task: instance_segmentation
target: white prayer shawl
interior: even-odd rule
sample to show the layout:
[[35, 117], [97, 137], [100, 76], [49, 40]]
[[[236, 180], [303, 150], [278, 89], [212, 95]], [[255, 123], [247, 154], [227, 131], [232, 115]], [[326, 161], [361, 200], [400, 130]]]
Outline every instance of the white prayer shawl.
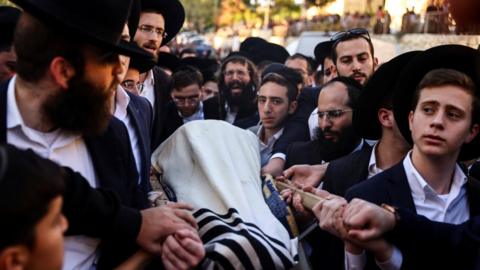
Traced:
[[[189, 122], [181, 127], [155, 150], [152, 156], [152, 165], [159, 171], [163, 172], [163, 180], [175, 191], [178, 201], [190, 203], [197, 210], [194, 214], [200, 226], [199, 232], [204, 242], [208, 258], [202, 267], [213, 269], [214, 265], [226, 269], [282, 269], [290, 266], [296, 261], [298, 240], [290, 238], [288, 232], [273, 215], [264, 200], [261, 189], [259, 148], [258, 139], [252, 132], [235, 127], [227, 122], [215, 120]], [[263, 254], [268, 251], [269, 255]]]

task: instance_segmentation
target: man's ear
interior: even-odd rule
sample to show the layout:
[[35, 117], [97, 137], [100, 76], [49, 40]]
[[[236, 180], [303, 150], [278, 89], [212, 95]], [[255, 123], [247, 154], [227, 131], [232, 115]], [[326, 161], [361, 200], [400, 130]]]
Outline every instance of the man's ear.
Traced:
[[16, 245], [9, 247], [5, 248], [4, 250], [0, 252], [0, 269], [13, 270], [21, 270], [25, 269], [29, 261], [30, 253], [26, 246], [20, 245]]
[[288, 112], [289, 114], [293, 114], [296, 111], [297, 107], [297, 101], [292, 101], [289, 106]]
[[381, 125], [388, 128], [392, 128], [394, 119], [393, 117], [393, 113], [392, 111], [385, 108], [380, 108], [377, 113], [377, 116], [379, 121]]
[[413, 119], [414, 115], [414, 111], [410, 111], [408, 118], [409, 118], [409, 128], [410, 132], [412, 131]]
[[60, 86], [63, 89], [68, 89], [68, 83], [71, 78], [75, 75], [75, 70], [74, 68], [65, 58], [61, 57], [56, 57], [51, 61], [49, 69], [50, 73], [56, 84]]
[[374, 71], [376, 71], [378, 67], [379, 61], [377, 57], [374, 57], [373, 59]]
[[471, 128], [469, 133], [466, 138], [465, 143], [469, 143], [478, 135], [480, 128], [480, 126], [478, 124], [474, 124]]

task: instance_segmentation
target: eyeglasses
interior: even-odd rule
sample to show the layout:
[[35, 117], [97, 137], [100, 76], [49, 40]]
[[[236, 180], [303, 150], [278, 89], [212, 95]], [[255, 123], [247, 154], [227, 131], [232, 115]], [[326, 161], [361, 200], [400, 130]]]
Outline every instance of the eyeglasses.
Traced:
[[241, 70], [227, 70], [229, 71], [224, 71], [224, 73], [223, 73], [225, 77], [232, 78], [236, 73], [238, 77], [242, 77], [242, 78], [247, 76], [247, 73]]
[[367, 30], [363, 28], [355, 28], [345, 31], [339, 32], [331, 36], [331, 41], [335, 42], [334, 43], [333, 47], [335, 47], [338, 42], [341, 41], [346, 40], [351, 38], [360, 37], [366, 38], [367, 40], [371, 40], [368, 30]]
[[143, 89], [143, 83], [132, 81], [134, 80], [126, 80], [122, 82], [121, 85], [124, 89], [131, 91], [137, 91], [139, 94]]
[[[354, 111], [350, 109], [341, 110], [343, 109], [337, 109], [335, 110], [323, 111], [319, 111], [315, 113], [318, 114], [319, 119], [322, 119], [325, 115], [327, 119], [334, 119], [342, 116], [344, 113]], [[314, 112], [313, 114], [315, 114]]]
[[195, 95], [193, 96], [183, 97], [173, 96], [173, 100], [176, 105], [194, 105], [198, 103], [200, 98], [200, 95]]
[[168, 34], [167, 33], [164, 28], [159, 28], [149, 25], [142, 25], [138, 27], [139, 30], [144, 33], [154, 33], [162, 37], [162, 38], [166, 38]]

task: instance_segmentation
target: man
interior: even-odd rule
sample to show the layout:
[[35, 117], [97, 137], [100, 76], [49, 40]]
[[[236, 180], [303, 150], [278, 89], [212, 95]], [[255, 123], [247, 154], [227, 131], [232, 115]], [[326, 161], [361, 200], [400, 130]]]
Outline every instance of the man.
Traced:
[[[401, 132], [407, 140], [413, 141], [413, 149], [402, 162], [380, 174], [351, 188], [345, 195], [349, 199], [357, 197], [379, 204], [384, 203], [409, 209], [436, 221], [459, 224], [480, 213], [480, 202], [475, 195], [479, 192], [480, 188], [476, 180], [468, 180], [463, 171], [457, 163], [457, 159], [466, 160], [478, 156], [477, 135], [479, 130], [478, 117], [479, 104], [476, 89], [478, 82], [476, 71], [476, 62], [480, 59], [477, 51], [467, 47], [455, 45], [446, 45], [429, 49], [415, 58], [406, 66], [399, 79], [398, 89], [403, 91], [404, 96], [396, 96], [394, 107], [396, 119]], [[402, 265], [408, 268], [422, 268], [415, 259], [421, 251], [414, 247], [406, 249], [399, 246], [400, 251], [389, 244], [380, 250], [374, 250], [377, 246], [370, 248], [378, 261], [391, 264], [397, 269]], [[351, 249], [346, 251], [351, 254], [346, 260], [355, 265], [363, 260], [355, 256], [361, 249], [350, 244]], [[452, 63], [445, 64], [438, 59], [447, 57], [457, 60]]]
[[[115, 91], [122, 70], [117, 53], [132, 55], [144, 55], [141, 51], [119, 41], [131, 6], [131, 2], [106, 1], [103, 5], [97, 6], [96, 12], [92, 14], [90, 9], [94, 3], [84, 2], [31, 2], [15, 1], [25, 12], [18, 23], [14, 43], [18, 58], [17, 69], [18, 75], [2, 86], [1, 99], [2, 108], [0, 138], [4, 141], [22, 148], [30, 148], [39, 154], [78, 171], [89, 183], [77, 175], [67, 181], [65, 214], [72, 224], [68, 233], [77, 235], [66, 240], [66, 268], [88, 269], [93, 266], [98, 238], [119, 237], [110, 235], [109, 229], [125, 237], [125, 242], [132, 241], [141, 230], [149, 230], [138, 218], [139, 212], [130, 214], [130, 218], [117, 216], [117, 211], [121, 210], [116, 199], [103, 197], [97, 193], [91, 191], [91, 186], [113, 190], [124, 205], [140, 208], [143, 200], [137, 186], [138, 177], [128, 142], [128, 134], [123, 123], [111, 118], [111, 98]], [[158, 211], [166, 213], [172, 211], [163, 209]], [[86, 234], [97, 238], [87, 237], [78, 234]], [[104, 196], [113, 196], [107, 192]], [[123, 222], [132, 224], [127, 226]], [[104, 224], [111, 224], [110, 228]]]
[[391, 167], [401, 161], [408, 151], [410, 147], [401, 134], [396, 124], [392, 109], [395, 84], [397, 83], [398, 76], [411, 59], [420, 52], [416, 51], [403, 54], [385, 63], [379, 68], [368, 82], [360, 96], [359, 107], [353, 114], [353, 123], [358, 135], [363, 138], [378, 141], [373, 147], [367, 146], [360, 151], [351, 154], [337, 160], [332, 161], [327, 168], [323, 181], [325, 190], [337, 195], [344, 196], [346, 190], [358, 182], [371, 177]]
[[251, 61], [244, 57], [239, 55], [232, 55], [225, 60], [222, 64], [220, 70], [219, 86], [221, 94], [219, 99], [212, 98], [204, 102], [204, 109], [205, 117], [211, 119], [217, 119], [224, 120], [232, 124], [242, 128], [247, 128], [257, 124], [259, 119], [255, 102], [257, 78], [255, 65]]
[[292, 68], [299, 72], [302, 75], [303, 79], [303, 84], [306, 86], [311, 86], [313, 82], [312, 80], [313, 70], [308, 59], [305, 55], [298, 53], [288, 57], [285, 63], [285, 66]]
[[19, 9], [13, 7], [7, 6], [0, 6], [0, 32], [3, 34], [0, 38], [0, 83], [8, 80], [15, 74], [16, 56], [12, 45], [13, 41], [13, 35], [16, 24], [21, 13]]
[[352, 122], [352, 115], [358, 104], [358, 99], [360, 95], [361, 87], [357, 82], [349, 78], [339, 77], [334, 79], [325, 85], [319, 95], [318, 102], [318, 113], [319, 117], [318, 124], [318, 134], [316, 140], [308, 142], [297, 142], [289, 146], [286, 157], [286, 169], [297, 164], [319, 164], [345, 155], [357, 149], [361, 148], [363, 142], [359, 136], [354, 133]]
[[193, 67], [187, 66], [182, 68], [172, 75], [172, 90], [171, 95], [172, 101], [167, 106], [167, 121], [166, 121], [162, 137], [162, 141], [169, 137], [178, 128], [189, 121], [198, 120], [204, 120], [205, 118], [203, 110], [202, 93], [201, 89], [203, 84], [203, 77], [199, 70]]
[[[154, 55], [158, 58], [160, 47], [171, 41], [180, 30], [183, 25], [185, 17], [185, 11], [180, 1], [176, 0], [163, 1], [157, 0], [141, 0], [141, 12], [139, 24], [134, 40], [141, 47]], [[168, 86], [170, 78], [160, 67], [155, 67], [141, 75], [140, 80], [143, 85], [141, 96], [146, 97], [150, 102], [153, 108], [154, 117], [153, 124], [151, 150], [155, 150], [161, 142], [161, 135], [165, 121], [166, 114], [165, 109], [170, 97]]]
[[260, 151], [261, 163], [262, 167], [269, 160], [273, 145], [283, 131], [283, 126], [288, 117], [296, 110], [296, 99], [297, 89], [295, 85], [290, 82], [278, 73], [269, 73], [262, 79], [257, 98], [258, 110], [260, 117], [261, 125], [255, 126], [249, 129], [258, 136], [260, 143]]
[[1, 162], [0, 169], [0, 212], [2, 219], [0, 226], [0, 270], [17, 269], [30, 269], [61, 270], [63, 260], [63, 235], [69, 225], [62, 211], [62, 196], [65, 186], [64, 176], [65, 172], [57, 165], [50, 161], [42, 159], [30, 151], [21, 151], [10, 145], [1, 145], [0, 150], [0, 158]]
[[373, 45], [367, 30], [362, 28], [357, 28], [342, 32], [338, 32], [331, 37], [332, 45], [332, 58], [339, 76], [344, 76], [353, 78], [363, 85], [367, 82], [374, 72], [378, 64], [378, 60], [374, 55], [374, 50]]

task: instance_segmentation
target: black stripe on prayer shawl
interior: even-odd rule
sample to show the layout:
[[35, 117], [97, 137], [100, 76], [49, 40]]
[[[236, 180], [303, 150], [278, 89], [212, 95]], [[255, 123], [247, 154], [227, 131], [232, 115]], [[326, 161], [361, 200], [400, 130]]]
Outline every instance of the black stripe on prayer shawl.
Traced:
[[[284, 244], [276, 239], [264, 234], [264, 232], [254, 224], [250, 223], [243, 222], [242, 218], [236, 217], [230, 217], [230, 219], [234, 218], [233, 222], [228, 222], [225, 220], [217, 218], [214, 213], [210, 211], [206, 211], [214, 215], [208, 215], [199, 221], [197, 221], [199, 227], [201, 228], [205, 225], [214, 220], [220, 222], [224, 223], [230, 227], [238, 227], [239, 224], [245, 225], [249, 230], [252, 233], [256, 235], [268, 244], [272, 248], [274, 249], [277, 254], [284, 264], [287, 263], [287, 264], [291, 261], [285, 256], [285, 252], [281, 251], [286, 249]], [[280, 250], [274, 246], [271, 244], [275, 244], [280, 246]], [[204, 239], [204, 241], [208, 241], [211, 239]], [[231, 213], [237, 213], [235, 210]]]
[[[213, 226], [207, 231], [201, 233], [201, 237], [207, 246], [212, 244], [219, 243], [225, 244], [227, 248], [231, 249], [237, 257], [242, 253], [240, 261], [249, 263], [244, 264], [245, 269], [255, 269], [259, 267], [254, 267], [249, 257], [243, 248], [253, 249], [253, 251], [260, 260], [263, 269], [275, 269], [275, 265], [279, 266], [283, 264], [283, 268], [288, 268], [292, 267], [292, 261], [284, 254], [288, 252], [283, 244], [279, 241], [264, 234], [256, 225], [249, 223], [243, 223], [242, 219], [236, 215], [239, 213], [234, 209], [229, 209], [228, 213], [224, 215], [219, 215], [207, 209], [200, 209], [194, 213], [201, 231], [204, 225]], [[229, 237], [237, 239], [242, 236], [250, 245], [250, 247], [245, 247], [231, 239], [225, 239]], [[234, 221], [228, 222], [219, 218], [220, 216]], [[213, 242], [212, 240], [218, 237], [222, 238]], [[232, 242], [236, 242], [234, 246], [230, 245]], [[246, 241], [239, 240], [241, 243]]]

